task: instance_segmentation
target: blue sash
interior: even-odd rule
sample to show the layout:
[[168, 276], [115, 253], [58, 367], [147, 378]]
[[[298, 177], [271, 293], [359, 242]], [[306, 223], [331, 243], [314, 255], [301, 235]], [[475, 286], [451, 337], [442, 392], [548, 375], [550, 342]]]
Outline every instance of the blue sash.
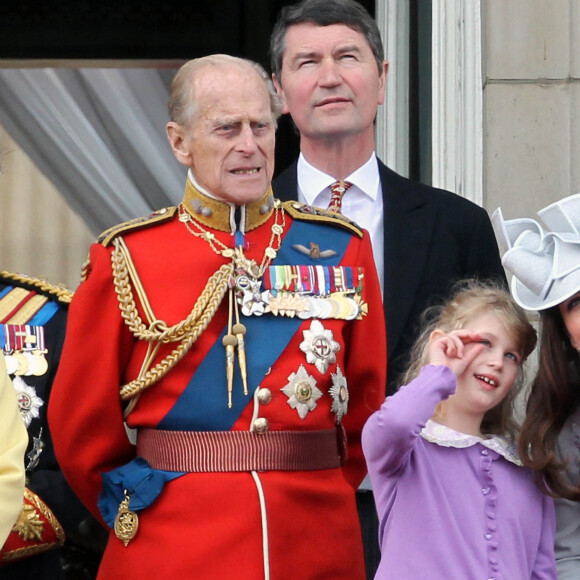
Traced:
[[[234, 383], [232, 408], [227, 408], [225, 351], [221, 340], [228, 330], [224, 329], [190, 380], [186, 388], [173, 407], [158, 425], [159, 429], [176, 430], [223, 431], [230, 430], [250, 400], [243, 393], [243, 388], [237, 365]], [[266, 315], [244, 317], [243, 322], [246, 327], [245, 343], [248, 373], [248, 385], [251, 393], [258, 386], [270, 367], [274, 364], [304, 321], [298, 318], [280, 317]], [[325, 248], [332, 248], [337, 254], [323, 261], [325, 265], [339, 265], [353, 235], [336, 227], [299, 221], [294, 221], [284, 239], [274, 264], [290, 264], [315, 265], [321, 263], [292, 248], [296, 243], [307, 246], [310, 241], [323, 241]]]

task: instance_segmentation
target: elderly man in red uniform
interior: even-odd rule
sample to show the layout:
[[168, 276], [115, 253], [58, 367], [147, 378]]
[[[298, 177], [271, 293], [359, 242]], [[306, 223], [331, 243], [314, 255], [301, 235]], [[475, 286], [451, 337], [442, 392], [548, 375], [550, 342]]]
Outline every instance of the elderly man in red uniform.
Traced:
[[69, 482], [87, 506], [111, 528], [99, 578], [211, 578], [244, 580], [302, 578], [363, 579], [365, 574], [354, 492], [366, 472], [359, 442], [362, 425], [384, 396], [386, 349], [380, 292], [368, 235], [339, 214], [273, 198], [270, 183], [273, 171], [275, 127], [281, 106], [265, 72], [256, 64], [221, 54], [188, 62], [178, 72], [172, 86], [167, 134], [177, 159], [190, 168], [182, 204], [108, 230], [91, 249], [90, 262], [71, 305], [64, 350], [49, 410], [56, 451]]

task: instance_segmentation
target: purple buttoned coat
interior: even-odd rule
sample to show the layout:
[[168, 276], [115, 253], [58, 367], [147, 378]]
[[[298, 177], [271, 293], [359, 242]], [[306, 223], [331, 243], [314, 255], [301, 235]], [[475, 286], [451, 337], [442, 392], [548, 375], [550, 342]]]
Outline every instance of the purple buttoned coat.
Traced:
[[519, 465], [513, 451], [498, 438], [484, 440], [464, 435], [443, 427], [438, 431], [448, 434], [438, 439], [428, 436], [424, 428], [438, 403], [455, 392], [456, 377], [447, 367], [427, 365], [416, 379], [385, 400], [381, 408], [371, 416], [364, 427], [362, 441], [377, 506], [381, 557], [375, 580], [415, 580], [419, 578], [434, 580], [552, 580], [556, 579], [554, 548], [555, 523], [553, 501], [538, 490], [531, 471]]

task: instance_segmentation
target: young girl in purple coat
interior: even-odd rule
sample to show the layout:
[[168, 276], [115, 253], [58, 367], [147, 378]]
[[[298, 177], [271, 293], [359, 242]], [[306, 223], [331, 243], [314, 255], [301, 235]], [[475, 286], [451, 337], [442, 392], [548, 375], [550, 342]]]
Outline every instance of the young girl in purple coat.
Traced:
[[410, 580], [425, 578], [432, 580], [492, 579], [497, 580], [543, 580], [556, 578], [554, 551], [554, 511], [552, 499], [540, 492], [535, 484], [533, 471], [521, 466], [514, 442], [513, 402], [522, 383], [522, 364], [535, 347], [536, 334], [523, 312], [502, 288], [469, 281], [439, 311], [422, 333], [412, 353], [412, 363], [398, 392], [387, 398], [380, 409], [370, 417], [363, 430], [362, 440], [378, 511], [381, 560], [375, 579]]

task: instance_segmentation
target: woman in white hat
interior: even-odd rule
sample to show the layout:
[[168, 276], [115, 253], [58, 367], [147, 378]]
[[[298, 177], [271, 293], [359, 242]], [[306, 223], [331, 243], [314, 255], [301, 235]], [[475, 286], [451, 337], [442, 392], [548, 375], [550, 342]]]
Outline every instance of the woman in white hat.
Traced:
[[499, 208], [491, 218], [500, 244], [505, 252], [501, 263], [512, 273], [511, 291], [516, 301], [525, 309], [539, 311], [541, 319], [539, 367], [531, 388], [527, 406], [527, 413], [520, 435], [520, 456], [524, 464], [538, 471], [538, 487], [556, 498], [557, 531], [556, 536], [556, 554], [559, 580], [578, 580], [580, 576], [580, 267], [580, 193], [552, 204], [538, 212], [543, 224], [531, 219], [504, 220]]

